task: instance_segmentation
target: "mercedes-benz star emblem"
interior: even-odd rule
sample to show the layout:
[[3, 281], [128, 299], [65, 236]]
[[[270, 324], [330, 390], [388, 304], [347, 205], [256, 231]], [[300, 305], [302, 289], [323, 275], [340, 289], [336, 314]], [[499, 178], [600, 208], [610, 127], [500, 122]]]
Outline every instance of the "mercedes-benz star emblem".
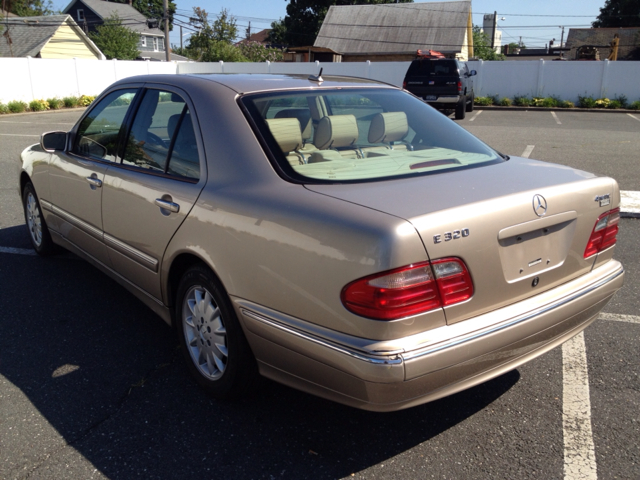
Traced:
[[547, 203], [545, 198], [541, 195], [535, 195], [533, 198], [533, 207], [534, 211], [537, 216], [541, 217], [545, 215], [547, 210]]

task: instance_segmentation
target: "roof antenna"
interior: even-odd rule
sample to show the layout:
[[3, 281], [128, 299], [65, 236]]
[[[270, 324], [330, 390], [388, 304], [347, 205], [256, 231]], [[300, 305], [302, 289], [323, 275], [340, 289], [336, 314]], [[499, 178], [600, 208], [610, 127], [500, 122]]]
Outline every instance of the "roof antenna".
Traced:
[[317, 76], [315, 75], [310, 75], [308, 78], [309, 81], [314, 81], [320, 83], [321, 83], [324, 81], [321, 75], [322, 75], [323, 68], [321, 68], [320, 71]]

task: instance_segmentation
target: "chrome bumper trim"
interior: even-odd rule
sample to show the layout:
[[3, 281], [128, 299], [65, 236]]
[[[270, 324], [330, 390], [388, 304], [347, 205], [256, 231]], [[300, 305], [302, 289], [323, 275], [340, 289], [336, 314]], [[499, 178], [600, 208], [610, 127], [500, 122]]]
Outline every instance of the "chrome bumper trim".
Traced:
[[[453, 338], [450, 341], [440, 342], [436, 344], [419, 347], [401, 355], [405, 361], [427, 356], [432, 354], [473, 340], [484, 336], [489, 335], [513, 326], [517, 324], [525, 322], [550, 311], [563, 306], [577, 299], [594, 291], [624, 274], [624, 269], [621, 265], [619, 269], [598, 280], [586, 287], [567, 296], [547, 304], [541, 307], [503, 322], [469, 334]], [[439, 327], [445, 329], [451, 327]]]
[[425, 100], [425, 102], [430, 103], [456, 103], [460, 100], [460, 96], [455, 95], [457, 96], [438, 96], [438, 98], [434, 100]]
[[241, 308], [242, 314], [255, 320], [288, 333], [302, 339], [316, 344], [348, 356], [365, 362], [377, 365], [399, 365], [403, 363], [403, 359], [398, 355], [376, 356], [357, 351], [315, 336], [283, 324], [272, 319], [245, 308]]

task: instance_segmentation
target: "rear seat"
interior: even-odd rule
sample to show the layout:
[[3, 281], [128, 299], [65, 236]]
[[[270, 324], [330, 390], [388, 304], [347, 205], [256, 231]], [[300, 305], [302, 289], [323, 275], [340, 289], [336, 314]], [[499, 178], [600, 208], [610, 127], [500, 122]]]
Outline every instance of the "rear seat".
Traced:
[[333, 115], [322, 117], [318, 123], [315, 133], [314, 143], [318, 151], [313, 152], [309, 158], [307, 163], [312, 163], [343, 158], [364, 158], [360, 148], [354, 147], [359, 135], [356, 119], [354, 115]]
[[362, 149], [366, 155], [373, 152], [385, 153], [389, 150], [412, 150], [411, 146], [404, 143], [398, 144], [394, 144], [394, 142], [402, 141], [407, 135], [409, 130], [406, 114], [403, 112], [387, 112], [376, 114], [372, 119], [368, 134], [368, 142], [373, 144], [378, 143], [383, 143], [388, 145], [381, 147], [367, 147]]
[[275, 118], [265, 120], [274, 138], [290, 164], [294, 166], [307, 163], [306, 156], [299, 151], [303, 144], [301, 133], [300, 124], [297, 118]]
[[313, 131], [311, 113], [308, 109], [299, 108], [297, 109], [287, 109], [279, 111], [275, 114], [275, 118], [297, 118], [300, 124], [301, 134], [303, 143], [303, 147], [298, 150], [304, 154], [317, 150], [311, 141], [313, 135]]

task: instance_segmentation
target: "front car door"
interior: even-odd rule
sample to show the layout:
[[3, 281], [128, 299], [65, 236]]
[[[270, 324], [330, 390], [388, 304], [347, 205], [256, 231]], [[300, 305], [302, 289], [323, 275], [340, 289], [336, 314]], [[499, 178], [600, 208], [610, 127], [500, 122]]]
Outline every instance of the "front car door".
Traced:
[[206, 174], [202, 144], [192, 106], [184, 92], [162, 88], [147, 87], [143, 93], [125, 141], [121, 160], [110, 167], [105, 176], [103, 191], [102, 214], [105, 240], [113, 268], [120, 274], [157, 299], [161, 299], [159, 268], [166, 248], [173, 235], [189, 213], [204, 185]]
[[101, 203], [102, 199], [102, 187], [106, 171], [112, 163], [116, 161], [120, 132], [138, 89], [122, 87], [109, 93], [96, 103], [80, 121], [68, 151], [57, 151], [52, 154], [49, 171], [50, 187], [50, 203], [45, 206], [52, 214], [47, 217], [47, 223], [51, 229], [103, 264], [109, 265], [108, 254], [103, 242]]

